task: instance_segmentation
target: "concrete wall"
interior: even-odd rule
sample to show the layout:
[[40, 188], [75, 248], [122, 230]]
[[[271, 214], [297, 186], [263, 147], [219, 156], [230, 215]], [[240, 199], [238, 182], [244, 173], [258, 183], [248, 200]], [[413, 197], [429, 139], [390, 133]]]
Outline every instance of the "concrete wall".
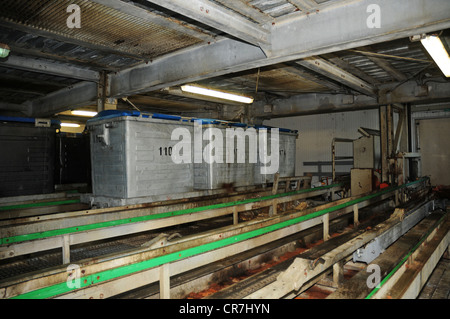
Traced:
[[422, 170], [422, 175], [430, 176], [432, 186], [433, 185], [450, 185], [450, 143], [448, 139], [450, 136], [450, 118], [441, 118], [439, 119], [424, 119], [419, 121], [419, 143], [421, 156]]
[[[309, 171], [317, 171], [317, 166], [304, 166], [303, 162], [327, 161], [331, 161], [331, 144], [334, 137], [354, 139], [361, 137], [361, 134], [357, 131], [359, 127], [364, 127], [374, 129], [379, 129], [379, 116], [378, 109], [370, 110], [313, 115], [274, 119], [266, 121], [263, 124], [279, 127], [294, 129], [299, 131], [299, 136], [297, 141], [296, 158], [296, 175], [302, 175]], [[341, 156], [352, 155], [352, 148], [351, 143], [339, 143], [337, 146], [337, 156]], [[341, 171], [349, 173], [352, 166], [338, 166], [337, 172]], [[323, 171], [331, 172], [331, 165], [323, 167]], [[313, 178], [313, 182], [318, 180]]]

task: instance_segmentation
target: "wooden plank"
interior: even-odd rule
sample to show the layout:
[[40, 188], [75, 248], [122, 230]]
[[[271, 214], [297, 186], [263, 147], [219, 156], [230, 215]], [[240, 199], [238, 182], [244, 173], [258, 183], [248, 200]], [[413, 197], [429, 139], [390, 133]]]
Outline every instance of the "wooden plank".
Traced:
[[170, 299], [170, 281], [169, 264], [163, 264], [160, 268], [160, 299]]
[[344, 278], [344, 263], [342, 260], [337, 263], [333, 265], [333, 282], [335, 287], [339, 287], [339, 285], [343, 282]]
[[358, 205], [354, 205], [353, 209], [354, 215], [354, 225], [357, 226], [359, 225], [359, 210]]
[[329, 229], [329, 214], [325, 214], [323, 217], [323, 240], [325, 241], [329, 240], [330, 236]]
[[62, 241], [62, 250], [63, 260], [63, 264], [69, 264], [70, 262], [70, 235], [65, 235], [61, 237]]
[[26, 217], [44, 215], [77, 211], [89, 209], [89, 205], [81, 203], [71, 203], [67, 204], [63, 204], [55, 205], [44, 207], [34, 207], [4, 211], [0, 212], [0, 220], [6, 220], [6, 224], [11, 219], [22, 218]]

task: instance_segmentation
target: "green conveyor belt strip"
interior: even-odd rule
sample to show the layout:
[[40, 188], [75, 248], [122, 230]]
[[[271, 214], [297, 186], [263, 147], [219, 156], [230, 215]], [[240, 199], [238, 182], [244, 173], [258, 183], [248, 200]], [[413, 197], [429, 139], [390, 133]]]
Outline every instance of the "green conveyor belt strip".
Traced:
[[142, 216], [89, 224], [70, 227], [33, 233], [0, 238], [0, 245], [16, 243], [26, 241], [39, 239], [79, 232], [93, 230], [103, 228], [116, 226], [133, 223], [141, 222], [170, 217], [193, 213], [208, 210], [228, 207], [238, 205], [257, 202], [304, 193], [320, 190], [324, 190], [335, 187], [342, 186], [342, 184], [335, 184], [317, 188], [294, 191], [286, 193], [271, 195], [259, 198], [254, 198], [243, 200], [198, 207], [163, 213]]
[[42, 288], [13, 297], [15, 299], [41, 299], [48, 298], [69, 292], [73, 290], [85, 288], [91, 285], [125, 276], [142, 271], [168, 263], [200, 254], [249, 239], [320, 216], [370, 199], [423, 181], [423, 179], [396, 187], [388, 188], [380, 192], [360, 198], [313, 213], [288, 220], [272, 225], [212, 242], [154, 258], [140, 262], [108, 270], [80, 278], [80, 288], [70, 288], [74, 285], [69, 285], [65, 282]]
[[0, 211], [12, 210], [17, 209], [23, 209], [37, 207], [60, 205], [71, 204], [80, 203], [80, 199], [73, 199], [71, 200], [52, 201], [48, 202], [33, 203], [27, 204], [21, 204], [5, 206], [0, 207]]
[[379, 284], [367, 295], [365, 299], [371, 299], [376, 292], [392, 277], [395, 273], [408, 259], [422, 244], [438, 225], [446, 218], [446, 214], [444, 214], [444, 216], [440, 218], [440, 220], [430, 229], [428, 231], [425, 235], [422, 236], [420, 240], [405, 256]]

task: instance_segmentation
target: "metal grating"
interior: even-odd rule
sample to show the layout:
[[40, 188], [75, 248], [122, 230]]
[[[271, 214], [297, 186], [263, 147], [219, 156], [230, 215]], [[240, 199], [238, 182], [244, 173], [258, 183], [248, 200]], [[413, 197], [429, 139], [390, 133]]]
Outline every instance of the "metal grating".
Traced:
[[382, 83], [391, 81], [392, 77], [388, 73], [367, 58], [367, 57], [360, 55], [349, 55], [342, 58], [345, 61], [351, 65], [359, 69], [368, 75]]
[[[42, 30], [65, 37], [88, 43], [99, 45], [111, 49], [136, 55], [152, 58], [201, 42], [201, 40], [174, 30], [152, 23], [140, 18], [125, 14], [117, 10], [85, 0], [56, 1], [50, 0], [29, 1], [25, 0], [7, 0], [2, 2], [2, 9], [0, 13], [0, 18], [9, 23], [26, 26], [38, 30]], [[71, 3], [79, 6], [81, 10], [81, 28], [69, 28], [66, 22], [70, 14], [66, 10]]]
[[[59, 266], [61, 265], [62, 255], [61, 250], [57, 251], [53, 250], [52, 252], [48, 253], [39, 254], [29, 259], [21, 258], [10, 263], [7, 259], [0, 264], [0, 280], [4, 280], [15, 276], [22, 275], [35, 271], [49, 268]], [[99, 243], [77, 248], [71, 248], [71, 262], [75, 263], [85, 259], [93, 258], [121, 252], [131, 249], [140, 247], [144, 243], [155, 236], [143, 235], [126, 240], [118, 240], [109, 242]]]

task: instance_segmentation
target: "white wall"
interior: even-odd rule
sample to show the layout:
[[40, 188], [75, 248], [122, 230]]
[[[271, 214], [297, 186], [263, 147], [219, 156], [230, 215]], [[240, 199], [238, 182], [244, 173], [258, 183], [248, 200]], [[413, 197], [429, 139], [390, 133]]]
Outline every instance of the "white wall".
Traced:
[[[266, 121], [263, 124], [279, 127], [298, 130], [300, 135], [297, 140], [296, 157], [296, 175], [302, 175], [308, 171], [317, 171], [317, 166], [303, 166], [303, 162], [308, 161], [331, 161], [331, 145], [333, 137], [356, 139], [362, 136], [357, 130], [360, 127], [375, 129], [379, 129], [379, 116], [378, 109], [369, 110], [337, 113], [313, 115], [274, 119]], [[337, 156], [352, 155], [352, 148], [350, 143], [340, 143], [337, 147]], [[351, 166], [342, 166], [337, 168], [337, 171], [345, 171], [350, 172]], [[331, 165], [322, 169], [331, 173]]]

